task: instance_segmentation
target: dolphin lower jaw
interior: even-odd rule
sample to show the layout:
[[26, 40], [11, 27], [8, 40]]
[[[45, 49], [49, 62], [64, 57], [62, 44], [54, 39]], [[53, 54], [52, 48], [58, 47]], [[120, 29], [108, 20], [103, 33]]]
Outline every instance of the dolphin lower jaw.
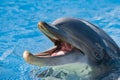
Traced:
[[[23, 56], [24, 60], [30, 64], [36, 65], [39, 66], [44, 66], [45, 64], [43, 63], [45, 63], [43, 59], [41, 58], [39, 59], [34, 55], [27, 51], [24, 51]], [[39, 62], [39, 63], [38, 64], [38, 62]]]
[[24, 60], [30, 64], [38, 66], [51, 66], [60, 65], [55, 61], [56, 59], [50, 56], [38, 56], [34, 55], [27, 51], [26, 50], [23, 54], [23, 58], [26, 59]]
[[27, 51], [26, 50], [23, 54], [23, 58], [26, 59], [24, 60], [30, 64], [38, 66], [53, 66], [58, 65], [57, 62], [55, 62], [56, 59], [49, 56], [50, 57], [46, 56], [48, 57], [44, 56], [38, 56], [34, 55]]
[[[83, 63], [83, 62], [87, 63], [85, 56], [79, 53], [79, 51], [75, 49], [72, 50], [72, 51], [65, 55], [55, 56], [38, 56], [34, 55], [27, 51], [26, 51], [23, 53], [23, 57], [25, 60], [26, 61], [30, 64], [32, 64], [38, 66], [53, 66], [62, 65], [70, 63], [71, 65], [71, 63], [75, 63], [78, 62], [79, 64], [79, 62]], [[77, 57], [73, 59], [69, 59], [72, 57]], [[75, 54], [77, 55], [74, 55]]]

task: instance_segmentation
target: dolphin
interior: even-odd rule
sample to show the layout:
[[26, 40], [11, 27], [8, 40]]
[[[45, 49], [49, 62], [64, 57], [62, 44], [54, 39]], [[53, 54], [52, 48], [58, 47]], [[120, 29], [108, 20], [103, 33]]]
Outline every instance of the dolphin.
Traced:
[[[111, 64], [114, 60], [120, 56], [120, 50], [118, 46], [113, 39], [109, 36], [103, 30], [87, 21], [82, 19], [68, 18], [61, 18], [56, 20], [51, 24], [49, 24], [45, 22], [40, 22], [38, 23], [38, 27], [42, 33], [43, 33], [54, 43], [54, 47], [46, 51], [42, 52], [38, 54], [34, 54], [34, 55], [28, 51], [26, 51], [23, 53], [23, 57], [28, 63], [39, 66], [51, 66], [57, 68], [55, 69], [60, 69], [64, 68], [68, 70], [75, 71], [76, 67], [77, 68], [82, 70], [82, 67], [80, 66], [89, 67], [89, 69], [86, 68], [86, 72], [93, 75], [88, 79], [95, 80], [96, 80], [98, 76], [102, 76], [99, 74], [105, 74], [111, 71], [113, 66], [115, 66], [112, 64], [111, 66]], [[79, 71], [78, 74], [84, 75], [85, 73], [84, 74], [80, 74], [83, 72], [81, 71]]]

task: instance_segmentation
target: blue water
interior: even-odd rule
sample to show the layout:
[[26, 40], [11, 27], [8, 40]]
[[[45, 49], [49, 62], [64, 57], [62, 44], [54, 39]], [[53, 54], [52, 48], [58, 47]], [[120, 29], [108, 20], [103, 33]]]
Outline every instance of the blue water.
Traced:
[[33, 76], [34, 72], [33, 70], [37, 69], [38, 67], [30, 65], [25, 62], [22, 57], [24, 50], [28, 50], [33, 53], [37, 53], [45, 50], [52, 46], [53, 46], [52, 42], [38, 30], [37, 25], [38, 21], [45, 21], [49, 23], [50, 23], [56, 19], [62, 17], [67, 17], [82, 18], [87, 20], [98, 26], [104, 30], [115, 40], [119, 47], [120, 45], [120, 1], [118, 0], [73, 0], [69, 1], [65, 0], [66, 1], [60, 0], [8, 0], [1, 0], [0, 3], [0, 80], [35, 80], [39, 79], [34, 75]]

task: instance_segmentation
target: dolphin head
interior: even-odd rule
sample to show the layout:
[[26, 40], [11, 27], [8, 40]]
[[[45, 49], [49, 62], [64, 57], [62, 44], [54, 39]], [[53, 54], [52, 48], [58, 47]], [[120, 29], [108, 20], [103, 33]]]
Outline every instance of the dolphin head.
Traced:
[[65, 32], [61, 30], [58, 29], [60, 28], [53, 25], [48, 24], [44, 22], [39, 22], [38, 25], [38, 27], [41, 31], [42, 32], [54, 43], [54, 47], [53, 47], [50, 49], [46, 51], [34, 55], [27, 51], [24, 52], [23, 56], [26, 61], [31, 64], [39, 66], [54, 66], [67, 64], [71, 63], [80, 62], [84, 63], [83, 62], [87, 63], [85, 62], [87, 62], [87, 58], [81, 50], [76, 48], [77, 47], [72, 46], [71, 43], [67, 42], [69, 39], [67, 39], [69, 35], [67, 36]]
[[[38, 23], [38, 27], [41, 31], [42, 32], [53, 42], [55, 46], [51, 49], [46, 51], [39, 54], [34, 55], [27, 51], [24, 52], [23, 56], [26, 61], [31, 64], [33, 64], [39, 66], [53, 66], [66, 64], [78, 62], [81, 63], [86, 63], [92, 65], [100, 65], [105, 63], [106, 65], [105, 61], [107, 61], [111, 60], [111, 55], [110, 57], [106, 50], [107, 46], [104, 41], [105, 40], [109, 42], [110, 42], [109, 40], [114, 43], [114, 41], [105, 33], [102, 37], [101, 35], [103, 31], [99, 28], [95, 26], [84, 20], [75, 19], [69, 18], [62, 18], [55, 21], [51, 24], [49, 24], [45, 22], [40, 22]], [[116, 48], [116, 43], [115, 46]]]
[[23, 53], [23, 57], [28, 63], [39, 66], [52, 66], [52, 70], [53, 68], [55, 72], [57, 69], [58, 71], [63, 70], [63, 69], [68, 71], [77, 73], [78, 76], [86, 80], [95, 80], [103, 78], [104, 74], [106, 75], [112, 72], [113, 68], [116, 68], [114, 64], [114, 58], [116, 61], [116, 57], [119, 57], [120, 55], [120, 50], [116, 43], [112, 40], [112, 38], [107, 35], [103, 30], [90, 23], [86, 21], [81, 19], [66, 18], [62, 18], [55, 21], [51, 24], [49, 24], [45, 22], [40, 22], [38, 23], [38, 27], [42, 33], [43, 32], [54, 44], [54, 47], [46, 51], [34, 55], [28, 51], [26, 51]]

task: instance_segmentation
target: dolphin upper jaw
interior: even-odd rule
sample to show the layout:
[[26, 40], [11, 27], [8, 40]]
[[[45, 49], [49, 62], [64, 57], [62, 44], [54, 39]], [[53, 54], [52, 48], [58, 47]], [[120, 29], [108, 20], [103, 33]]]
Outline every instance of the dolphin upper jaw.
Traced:
[[[55, 35], [53, 35], [54, 33], [52, 31], [56, 31], [56, 30], [59, 30], [55, 28], [55, 27], [53, 28], [53, 27], [51, 27], [51, 26], [44, 22], [40, 22], [38, 23], [38, 27], [46, 36], [48, 36], [49, 38], [52, 38], [53, 40], [58, 40], [58, 38]], [[51, 31], [51, 30], [53, 30]]]

